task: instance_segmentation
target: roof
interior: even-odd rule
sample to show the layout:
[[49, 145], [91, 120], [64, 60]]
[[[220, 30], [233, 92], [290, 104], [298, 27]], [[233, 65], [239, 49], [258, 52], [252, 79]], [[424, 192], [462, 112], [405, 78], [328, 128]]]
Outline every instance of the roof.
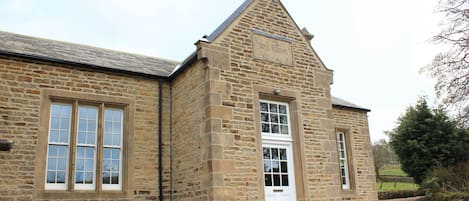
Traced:
[[141, 55], [123, 52], [83, 45], [46, 39], [5, 32], [0, 31], [0, 53], [29, 57], [46, 60], [59, 61], [89, 65], [99, 68], [110, 69], [121, 71], [137, 73], [155, 76], [168, 77], [179, 62]]
[[342, 99], [333, 96], [331, 97], [332, 105], [333, 106], [335, 106], [345, 108], [354, 109], [363, 110], [367, 112], [370, 112], [371, 110], [357, 105], [355, 104]]

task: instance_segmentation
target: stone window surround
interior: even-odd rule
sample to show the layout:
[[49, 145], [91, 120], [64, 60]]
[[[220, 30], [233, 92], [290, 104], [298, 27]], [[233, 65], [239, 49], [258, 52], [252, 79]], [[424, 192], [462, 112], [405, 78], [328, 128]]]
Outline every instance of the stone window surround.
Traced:
[[[39, 130], [36, 159], [35, 182], [35, 190], [34, 197], [38, 199], [74, 199], [78, 198], [83, 199], [112, 198], [128, 198], [132, 195], [133, 183], [133, 173], [134, 169], [133, 164], [133, 143], [134, 125], [133, 121], [134, 117], [135, 105], [133, 100], [126, 98], [66, 91], [50, 89], [43, 89], [41, 99]], [[90, 104], [94, 105], [105, 104], [112, 107], [124, 109], [122, 152], [122, 190], [116, 191], [104, 191], [97, 184], [96, 190], [90, 191], [81, 191], [72, 189], [74, 182], [68, 182], [68, 190], [45, 190], [45, 175], [46, 169], [47, 151], [50, 115], [50, 109], [52, 102], [60, 102], [77, 104], [77, 102]], [[76, 150], [70, 148], [70, 154], [69, 163], [72, 162]], [[77, 114], [73, 113], [72, 119], [76, 119]], [[102, 181], [97, 180], [98, 184]], [[75, 130], [76, 126], [71, 128]], [[71, 174], [69, 170], [69, 179]], [[74, 140], [72, 137], [70, 140]], [[100, 159], [102, 156], [98, 156]]]
[[[353, 152], [352, 145], [352, 139], [350, 135], [350, 129], [352, 128], [346, 128], [346, 126], [342, 126], [344, 127], [336, 128], [335, 131], [336, 139], [336, 143], [338, 146], [337, 135], [339, 132], [344, 134], [345, 140], [345, 144], [346, 154], [347, 160], [349, 185], [348, 188], [343, 188], [342, 184], [340, 168], [338, 170], [338, 175], [340, 187], [342, 193], [350, 194], [354, 194], [355, 192], [355, 176], [354, 171], [353, 160], [351, 160], [353, 155], [352, 150]], [[340, 162], [338, 150], [337, 148], [337, 164], [339, 168], [340, 166]]]
[[[255, 131], [258, 139], [262, 139], [261, 125], [260, 120], [260, 112], [259, 104], [260, 100], [267, 100], [288, 103], [289, 107], [291, 137], [292, 141], [292, 151], [293, 153], [295, 184], [297, 200], [303, 200], [307, 194], [307, 186], [305, 178], [307, 178], [306, 170], [304, 160], [304, 146], [303, 127], [298, 123], [303, 121], [302, 120], [300, 109], [299, 110], [301, 94], [300, 92], [284, 89], [279, 89], [271, 87], [259, 86], [254, 86], [253, 96], [255, 119]], [[264, 199], [265, 194], [264, 187], [263, 171], [258, 171], [257, 174], [259, 187], [262, 194], [261, 199]], [[258, 151], [257, 170], [263, 170], [263, 155], [262, 151]], [[257, 150], [262, 150], [262, 140], [257, 140]]]

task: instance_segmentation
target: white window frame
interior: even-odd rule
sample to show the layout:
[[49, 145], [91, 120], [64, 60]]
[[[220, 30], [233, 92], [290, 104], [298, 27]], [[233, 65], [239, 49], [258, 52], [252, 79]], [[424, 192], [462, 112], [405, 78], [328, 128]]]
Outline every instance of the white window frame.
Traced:
[[[117, 147], [120, 151], [119, 160], [119, 179], [118, 184], [102, 184], [102, 189], [105, 190], [113, 191], [118, 190], [122, 190], [122, 165], [123, 151], [122, 147], [123, 143], [123, 136], [124, 112], [122, 109], [110, 108], [104, 108], [104, 114], [106, 110], [116, 111], [120, 111], [122, 115], [120, 121], [121, 125], [120, 130], [121, 133], [120, 138], [120, 145], [118, 146], [105, 145], [104, 140], [103, 141], [103, 152], [105, 148], [117, 149]], [[101, 159], [101, 161], [104, 161], [104, 155]], [[105, 135], [103, 131], [103, 140]], [[106, 119], [102, 122], [105, 124]], [[102, 173], [103, 172], [99, 173], [102, 174]]]
[[[337, 135], [338, 153], [339, 162], [340, 178], [340, 182], [343, 190], [349, 190], [350, 188], [350, 180], [348, 162], [347, 144], [347, 140], [344, 132], [337, 131]], [[341, 153], [343, 150], [343, 158]], [[344, 166], [342, 167], [341, 163], [342, 164], [343, 162]], [[342, 141], [341, 139], [342, 136]]]
[[[59, 103], [51, 103], [51, 108], [49, 112], [49, 125], [47, 141], [46, 162], [45, 171], [45, 175], [44, 179], [45, 187], [43, 187], [47, 190], [67, 190], [68, 186], [69, 165], [70, 149], [71, 148], [70, 143], [70, 138], [71, 134], [73, 113], [73, 105], [71, 104]], [[47, 183], [47, 177], [49, 158], [49, 149], [50, 145], [67, 146], [66, 160], [65, 177], [65, 182], [62, 184], [51, 183]], [[51, 136], [52, 114], [52, 106], [54, 105], [65, 106], [70, 106], [70, 113], [68, 126], [68, 139], [67, 143], [60, 143], [56, 142], [52, 143], [50, 141]], [[60, 134], [60, 129], [59, 131], [59, 136]]]
[[[104, 184], [101, 182], [100, 190], [105, 191], [121, 191], [123, 188], [123, 160], [124, 130], [125, 110], [122, 108], [103, 105], [102, 110], [100, 106], [90, 106], [89, 104], [76, 102], [74, 103], [65, 103], [60, 101], [54, 102], [54, 101], [50, 103], [49, 118], [49, 125], [48, 129], [46, 158], [44, 180], [44, 190], [58, 190], [69, 191], [70, 182], [73, 182], [73, 190], [86, 191], [93, 191], [97, 190], [97, 178], [103, 179], [103, 176], [98, 177], [97, 175], [102, 173], [103, 168], [101, 168], [101, 172], [98, 173], [97, 163], [103, 166], [104, 155], [103, 157], [101, 153], [101, 158], [98, 158], [98, 153], [103, 152], [105, 148], [110, 148], [119, 149], [119, 177], [118, 184]], [[76, 165], [77, 156], [77, 147], [90, 148], [94, 148], [93, 165], [93, 184], [77, 184], [68, 177], [71, 173], [74, 181], [76, 178], [76, 166], [71, 170], [70, 161], [74, 161]], [[49, 157], [49, 149], [50, 145], [67, 146], [65, 176], [65, 181], [63, 184], [47, 183], [47, 177]], [[51, 135], [52, 113], [52, 105], [62, 105], [70, 107], [70, 115], [68, 119], [68, 143], [50, 142]], [[101, 114], [103, 117], [106, 110], [120, 111], [121, 114], [120, 119], [120, 146], [114, 146], [104, 145], [104, 132], [102, 134], [101, 139], [99, 139], [100, 127], [102, 127], [102, 131], [104, 131], [104, 124], [105, 120], [101, 120]], [[97, 109], [96, 117], [95, 138], [95, 144], [79, 144], [78, 139], [80, 122], [79, 111], [82, 107], [87, 108], [93, 108]], [[72, 146], [71, 142], [72, 136], [75, 142]], [[75, 154], [72, 155], [72, 148]], [[97, 162], [101, 159], [100, 163]]]
[[[75, 153], [78, 153], [77, 151], [78, 147], [89, 148], [94, 148], [93, 161], [93, 183], [91, 184], [80, 184], [74, 183], [74, 189], [79, 190], [95, 190], [96, 188], [96, 176], [97, 172], [96, 171], [98, 144], [98, 136], [99, 114], [99, 107], [84, 105], [78, 105], [78, 113], [76, 121], [77, 128], [77, 132], [75, 136], [76, 141], [75, 142]], [[79, 144], [78, 139], [80, 124], [80, 108], [89, 108], [96, 109], [96, 115], [95, 119], [96, 123], [95, 128], [95, 144]], [[73, 172], [75, 176], [77, 171], [75, 164], [75, 169]], [[75, 155], [75, 161], [78, 159], [76, 154]], [[85, 175], [83, 175], [83, 180], [85, 177]], [[76, 177], [73, 178], [76, 180]], [[83, 167], [86, 168], [86, 166]]]
[[[274, 104], [286, 106], [286, 113], [288, 130], [288, 134], [275, 134], [268, 132], [263, 132], [262, 129], [262, 124], [261, 113], [264, 113], [261, 109], [259, 105], [259, 114], [260, 120], [259, 118], [260, 124], [260, 130], [262, 135], [262, 139], [265, 140], [276, 140], [292, 142], [291, 126], [289, 110], [289, 104], [285, 102], [281, 102], [268, 100], [261, 99], [260, 101], [259, 99], [259, 104], [261, 103]], [[269, 110], [268, 114], [270, 114], [271, 114]], [[269, 121], [270, 119], [270, 115], [269, 116]], [[279, 129], [280, 131], [280, 126]]]

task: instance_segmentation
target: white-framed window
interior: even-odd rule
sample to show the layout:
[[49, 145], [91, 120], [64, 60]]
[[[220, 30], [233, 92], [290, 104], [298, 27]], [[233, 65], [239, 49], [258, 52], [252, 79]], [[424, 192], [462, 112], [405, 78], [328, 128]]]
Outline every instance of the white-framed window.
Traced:
[[77, 124], [78, 130], [76, 143], [75, 178], [75, 189], [84, 190], [94, 190], [96, 182], [96, 160], [98, 119], [98, 107], [86, 106], [79, 106], [78, 113], [78, 119]]
[[[48, 135], [48, 147], [47, 156], [45, 190], [70, 190], [69, 187], [78, 190], [97, 190], [97, 188], [104, 190], [122, 190], [122, 152], [124, 110], [120, 108], [107, 107], [105, 104], [82, 104], [77, 101], [73, 103], [52, 102], [50, 110], [50, 122]], [[102, 186], [97, 187], [97, 179], [100, 179]], [[71, 160], [75, 163], [70, 164]], [[70, 174], [72, 178], [68, 178]], [[72, 180], [72, 184], [68, 183]]]
[[64, 104], [56, 103], [51, 105], [48, 144], [46, 168], [46, 184], [45, 188], [48, 189], [64, 190], [67, 189], [69, 163], [70, 137], [71, 128], [72, 104]]
[[103, 183], [103, 190], [120, 190], [122, 183], [122, 141], [123, 119], [122, 110], [114, 109], [106, 109], [104, 113], [104, 133], [103, 166], [102, 173]]
[[260, 117], [262, 137], [266, 139], [268, 138], [277, 139], [291, 140], [290, 122], [289, 111], [289, 107], [287, 103], [274, 101], [264, 100], [260, 100]]
[[348, 169], [349, 169], [348, 164], [348, 162], [346, 140], [345, 134], [342, 132], [337, 132], [338, 152], [339, 157], [340, 175], [342, 187], [342, 189], [350, 189], [350, 181]]

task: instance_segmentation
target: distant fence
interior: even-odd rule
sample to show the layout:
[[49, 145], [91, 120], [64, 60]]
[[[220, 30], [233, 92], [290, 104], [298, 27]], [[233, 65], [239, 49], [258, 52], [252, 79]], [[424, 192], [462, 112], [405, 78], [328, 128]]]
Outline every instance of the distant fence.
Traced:
[[378, 177], [381, 182], [395, 182], [410, 183], [414, 183], [414, 181], [413, 177], [401, 176], [394, 176], [382, 175]]

